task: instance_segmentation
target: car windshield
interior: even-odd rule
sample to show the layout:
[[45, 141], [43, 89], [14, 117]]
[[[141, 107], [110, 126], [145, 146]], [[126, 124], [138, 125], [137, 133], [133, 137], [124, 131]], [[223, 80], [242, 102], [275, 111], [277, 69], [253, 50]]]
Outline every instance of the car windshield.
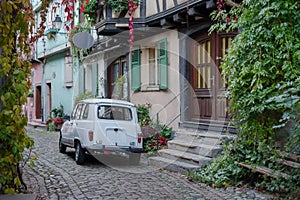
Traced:
[[116, 106], [104, 105], [99, 105], [98, 108], [98, 117], [99, 119], [116, 120], [121, 120], [130, 121], [132, 120], [132, 116], [131, 109], [127, 107]]

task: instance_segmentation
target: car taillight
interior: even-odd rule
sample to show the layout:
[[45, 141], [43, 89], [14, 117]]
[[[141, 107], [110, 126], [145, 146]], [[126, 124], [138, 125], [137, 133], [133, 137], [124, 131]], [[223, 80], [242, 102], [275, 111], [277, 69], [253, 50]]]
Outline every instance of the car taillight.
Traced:
[[142, 134], [140, 132], [138, 135], [138, 143], [141, 143], [142, 139]]
[[93, 141], [93, 131], [89, 131], [89, 140], [92, 141]]

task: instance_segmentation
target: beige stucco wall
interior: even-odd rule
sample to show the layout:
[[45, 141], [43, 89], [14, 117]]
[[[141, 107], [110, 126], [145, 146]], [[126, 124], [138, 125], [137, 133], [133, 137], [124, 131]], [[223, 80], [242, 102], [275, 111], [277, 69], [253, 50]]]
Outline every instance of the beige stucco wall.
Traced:
[[[159, 121], [165, 124], [167, 124], [173, 120], [176, 116], [180, 114], [179, 87], [179, 58], [178, 54], [179, 50], [178, 33], [175, 31], [168, 31], [170, 32], [154, 35], [153, 37], [138, 41], [135, 42], [135, 45], [140, 45], [142, 53], [141, 54], [141, 78], [142, 86], [141, 91], [137, 92], [130, 91], [130, 101], [136, 105], [141, 104], [149, 103], [152, 105], [150, 114], [155, 118], [156, 118], [155, 114], [161, 109], [165, 107], [172, 99], [176, 97], [177, 98], [165, 108], [159, 115]], [[148, 72], [147, 58], [147, 54], [143, 52], [143, 48], [151, 46], [156, 43], [163, 38], [167, 38], [168, 44], [168, 90], [159, 90], [151, 91], [147, 90], [147, 85], [149, 77]], [[174, 129], [172, 130], [177, 130], [178, 128], [179, 116], [170, 126]]]

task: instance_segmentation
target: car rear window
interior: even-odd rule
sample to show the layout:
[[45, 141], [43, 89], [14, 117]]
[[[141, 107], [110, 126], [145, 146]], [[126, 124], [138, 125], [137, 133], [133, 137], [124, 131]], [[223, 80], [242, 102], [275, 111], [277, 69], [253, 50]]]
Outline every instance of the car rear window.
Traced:
[[117, 106], [101, 105], [99, 106], [98, 107], [98, 117], [99, 119], [116, 120], [121, 120], [130, 121], [132, 120], [132, 116], [131, 109], [126, 107]]

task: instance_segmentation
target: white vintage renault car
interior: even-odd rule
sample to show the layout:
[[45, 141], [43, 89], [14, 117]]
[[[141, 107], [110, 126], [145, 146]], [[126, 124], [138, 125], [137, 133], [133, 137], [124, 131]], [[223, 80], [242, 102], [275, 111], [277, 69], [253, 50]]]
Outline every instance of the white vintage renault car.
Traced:
[[64, 123], [60, 132], [59, 143], [59, 150], [61, 153], [65, 153], [67, 147], [75, 148], [75, 160], [77, 164], [83, 164], [85, 159], [85, 153], [89, 153], [94, 156], [111, 154], [128, 155], [130, 164], [135, 164], [139, 163], [141, 153], [143, 150], [143, 142], [141, 129], [138, 122], [136, 107], [131, 103], [124, 101], [101, 98], [94, 98], [80, 101], [74, 108], [70, 120]]

